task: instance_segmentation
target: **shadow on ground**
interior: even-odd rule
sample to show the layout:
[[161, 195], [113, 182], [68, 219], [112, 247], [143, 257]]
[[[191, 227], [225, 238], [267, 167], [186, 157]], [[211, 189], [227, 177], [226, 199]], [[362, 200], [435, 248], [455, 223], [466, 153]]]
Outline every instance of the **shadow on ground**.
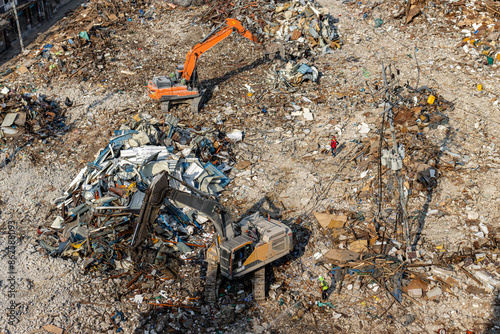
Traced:
[[[86, 1], [82, 0], [70, 0], [65, 4], [59, 7], [56, 12], [49, 20], [42, 23], [23, 33], [23, 41], [25, 49], [29, 48], [29, 44], [33, 42], [37, 37], [47, 31], [55, 24], [61, 19], [73, 11], [79, 6]], [[18, 37], [16, 38], [16, 40], [12, 41], [10, 48], [6, 50], [2, 53], [0, 53], [0, 68], [11, 59], [20, 54], [21, 54], [21, 49]], [[15, 32], [17, 37], [17, 29]], [[4, 70], [2, 70], [3, 73], [6, 74]]]

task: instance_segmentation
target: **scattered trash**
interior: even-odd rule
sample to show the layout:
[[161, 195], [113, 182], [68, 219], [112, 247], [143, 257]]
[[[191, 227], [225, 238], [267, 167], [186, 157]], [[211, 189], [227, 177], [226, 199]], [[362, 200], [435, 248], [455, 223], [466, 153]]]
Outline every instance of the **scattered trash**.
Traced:
[[46, 95], [29, 92], [25, 89], [17, 90], [4, 87], [0, 96], [3, 102], [3, 105], [0, 112], [0, 142], [4, 143], [9, 138], [31, 137], [35, 136], [42, 139], [51, 136], [58, 136], [66, 132], [69, 128], [65, 123], [65, 111], [59, 104], [59, 100], [49, 99]]
[[293, 62], [288, 62], [283, 69], [275, 69], [268, 74], [268, 79], [274, 89], [283, 89], [287, 90], [292, 89], [302, 83], [303, 81], [308, 80], [316, 83], [319, 77], [319, 73], [316, 67], [301, 63], [294, 64]]

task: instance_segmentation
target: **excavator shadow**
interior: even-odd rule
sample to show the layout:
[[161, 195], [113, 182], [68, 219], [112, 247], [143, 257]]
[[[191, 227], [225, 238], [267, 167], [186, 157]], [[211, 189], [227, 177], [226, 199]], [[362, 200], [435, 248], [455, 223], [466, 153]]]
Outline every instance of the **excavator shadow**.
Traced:
[[247, 71], [272, 61], [268, 54], [265, 55], [257, 59], [251, 63], [234, 70], [230, 71], [219, 77], [210, 79], [207, 79], [200, 82], [200, 90], [204, 92], [203, 98], [202, 105], [205, 104], [212, 99], [216, 87], [221, 84], [233, 77], [239, 74]]
[[265, 195], [244, 213], [243, 216], [244, 217], [248, 216], [257, 212], [260, 212], [264, 217], [268, 218], [277, 219], [281, 219], [283, 212], [285, 208], [281, 201], [275, 198], [275, 196], [269, 195]]

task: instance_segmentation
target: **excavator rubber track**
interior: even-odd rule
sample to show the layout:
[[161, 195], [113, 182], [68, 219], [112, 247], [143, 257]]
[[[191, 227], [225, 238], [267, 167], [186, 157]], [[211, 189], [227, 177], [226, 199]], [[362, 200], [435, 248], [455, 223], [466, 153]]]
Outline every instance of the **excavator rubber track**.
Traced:
[[207, 268], [206, 278], [205, 285], [205, 301], [208, 303], [215, 303], [216, 299], [217, 287], [217, 283], [218, 265], [215, 263], [210, 263], [209, 261]]
[[260, 302], [265, 300], [265, 282], [266, 284], [265, 275], [265, 266], [260, 269], [254, 272], [253, 289], [254, 298], [256, 302]]

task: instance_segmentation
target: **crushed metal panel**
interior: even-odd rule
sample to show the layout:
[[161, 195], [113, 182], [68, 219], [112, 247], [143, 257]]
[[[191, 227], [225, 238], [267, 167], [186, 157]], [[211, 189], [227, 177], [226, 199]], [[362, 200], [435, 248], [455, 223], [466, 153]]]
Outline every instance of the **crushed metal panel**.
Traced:
[[1, 125], [1, 127], [10, 127], [15, 121], [18, 115], [17, 113], [8, 113], [5, 117]]
[[221, 180], [221, 186], [224, 187], [225, 187], [230, 183], [231, 179], [226, 176], [212, 164], [211, 163], [207, 163], [206, 165], [205, 163], [204, 169], [211, 175], [219, 176]]
[[129, 209], [140, 209], [145, 196], [145, 193], [141, 191], [136, 191], [138, 192], [135, 192], [128, 206]]
[[204, 169], [200, 162], [196, 161], [192, 162], [186, 170], [183, 175], [185, 181], [190, 184], [193, 185], [195, 179], [196, 180], [204, 171]]

